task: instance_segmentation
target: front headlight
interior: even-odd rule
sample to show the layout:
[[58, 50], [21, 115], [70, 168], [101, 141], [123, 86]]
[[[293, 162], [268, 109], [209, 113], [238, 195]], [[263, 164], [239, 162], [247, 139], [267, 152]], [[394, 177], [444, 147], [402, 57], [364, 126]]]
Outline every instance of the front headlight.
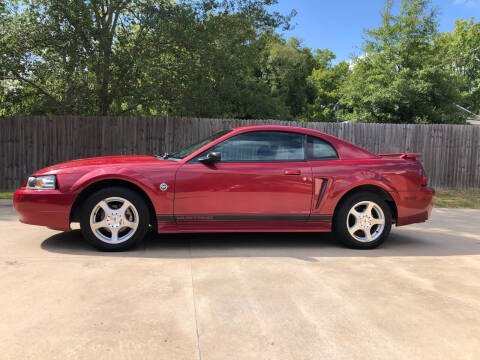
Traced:
[[35, 189], [39, 190], [48, 189], [55, 189], [56, 187], [56, 177], [53, 175], [49, 175], [47, 176], [43, 176], [29, 177], [27, 181], [27, 185], [26, 188], [29, 189]]

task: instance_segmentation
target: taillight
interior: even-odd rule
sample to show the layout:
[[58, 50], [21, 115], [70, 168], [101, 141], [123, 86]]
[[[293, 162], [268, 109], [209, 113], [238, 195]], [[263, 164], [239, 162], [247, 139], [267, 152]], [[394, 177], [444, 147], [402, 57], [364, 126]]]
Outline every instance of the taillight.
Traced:
[[427, 186], [427, 178], [424, 174], [422, 177], [422, 186]]

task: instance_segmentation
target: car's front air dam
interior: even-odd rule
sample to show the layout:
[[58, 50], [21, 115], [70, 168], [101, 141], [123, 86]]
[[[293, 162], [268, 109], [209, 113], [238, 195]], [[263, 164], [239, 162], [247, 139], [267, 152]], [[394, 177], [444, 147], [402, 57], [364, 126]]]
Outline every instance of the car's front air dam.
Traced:
[[70, 211], [74, 198], [73, 194], [66, 194], [56, 190], [28, 190], [23, 187], [14, 193], [13, 200], [13, 207], [20, 217], [20, 221], [27, 224], [43, 226], [62, 231], [70, 231]]

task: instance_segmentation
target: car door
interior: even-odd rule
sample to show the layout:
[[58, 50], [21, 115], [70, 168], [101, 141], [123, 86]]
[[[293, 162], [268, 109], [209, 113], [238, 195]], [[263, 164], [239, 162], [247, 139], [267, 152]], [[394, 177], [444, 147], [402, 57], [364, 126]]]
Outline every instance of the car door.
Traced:
[[[300, 133], [276, 131], [252, 131], [233, 136], [218, 144], [181, 166], [177, 171], [175, 193], [174, 212], [179, 230], [231, 230], [246, 231], [250, 229], [275, 229], [302, 226], [308, 218], [311, 210], [313, 182], [311, 168], [306, 158], [306, 135]], [[219, 153], [222, 159], [218, 162], [208, 164], [202, 163], [198, 159], [213, 151]]]

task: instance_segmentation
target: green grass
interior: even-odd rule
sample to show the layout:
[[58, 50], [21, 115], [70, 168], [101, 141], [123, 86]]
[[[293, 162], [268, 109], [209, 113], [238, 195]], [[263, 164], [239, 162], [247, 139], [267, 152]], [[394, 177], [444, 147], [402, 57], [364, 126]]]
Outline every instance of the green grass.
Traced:
[[480, 190], [458, 190], [440, 189], [436, 189], [434, 201], [434, 206], [441, 208], [463, 208], [480, 209]]
[[13, 196], [13, 192], [0, 192], [0, 199], [11, 199]]
[[[480, 209], [480, 190], [459, 190], [437, 189], [436, 192], [434, 201], [435, 207], [446, 208], [467, 208]], [[0, 192], [0, 199], [11, 199], [13, 195], [13, 192]]]

